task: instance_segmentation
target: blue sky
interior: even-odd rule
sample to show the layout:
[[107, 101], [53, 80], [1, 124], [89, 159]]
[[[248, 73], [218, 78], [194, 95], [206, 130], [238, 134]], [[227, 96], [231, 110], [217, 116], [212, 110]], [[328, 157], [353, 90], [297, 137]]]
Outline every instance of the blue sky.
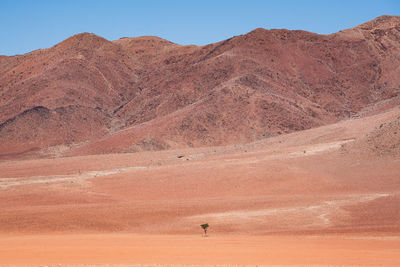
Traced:
[[155, 35], [180, 44], [194, 44], [201, 45], [219, 41], [230, 37], [248, 32], [260, 26], [267, 29], [276, 28], [301, 29], [322, 34], [326, 34], [352, 27], [384, 14], [391, 15], [400, 15], [400, 0], [362, 0], [333, 1], [299, 0], [276, 1], [258, 0], [227, 1], [221, 0], [185, 1], [169, 0], [160, 1], [152, 0], [131, 1], [116, 0], [0, 0], [0, 55], [11, 55], [25, 53], [40, 48], [50, 47], [72, 35], [82, 32], [91, 32], [110, 40], [126, 37], [149, 35]]

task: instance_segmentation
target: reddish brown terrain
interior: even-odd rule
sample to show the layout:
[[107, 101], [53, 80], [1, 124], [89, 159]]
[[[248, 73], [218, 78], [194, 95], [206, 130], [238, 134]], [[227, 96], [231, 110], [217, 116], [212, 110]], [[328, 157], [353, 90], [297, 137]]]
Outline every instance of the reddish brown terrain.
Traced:
[[[125, 38], [111, 42], [91, 34], [76, 35], [51, 48], [13, 57], [0, 57], [0, 265], [83, 264], [198, 264], [372, 266], [400, 266], [400, 17], [383, 16], [359, 26], [330, 35], [321, 35], [300, 31], [258, 29], [247, 34], [206, 46], [182, 46], [154, 37]], [[209, 237], [202, 237], [201, 223], [210, 223]]]
[[0, 156], [7, 157], [23, 153], [42, 152], [46, 153], [75, 148], [65, 153], [74, 155], [170, 149], [245, 143], [277, 135], [324, 125], [354, 116], [367, 107], [384, 101], [393, 106], [400, 104], [400, 18], [396, 16], [383, 16], [357, 27], [328, 35], [320, 35], [303, 31], [257, 29], [241, 36], [236, 36], [221, 42], [204, 46], [181, 46], [156, 37], [123, 38], [116, 41], [109, 41], [93, 34], [85, 33], [76, 35], [48, 49], [37, 50], [24, 55], [0, 58]]

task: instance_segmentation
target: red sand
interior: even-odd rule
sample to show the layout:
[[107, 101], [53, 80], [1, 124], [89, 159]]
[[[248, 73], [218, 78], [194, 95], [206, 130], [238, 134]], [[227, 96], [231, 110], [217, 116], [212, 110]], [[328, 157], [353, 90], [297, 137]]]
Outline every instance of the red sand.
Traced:
[[[249, 33], [207, 46], [180, 46], [155, 37], [126, 38], [112, 42], [88, 33], [76, 35], [51, 48], [11, 57], [0, 57], [0, 235], [0, 265], [71, 264], [242, 264], [400, 266], [400, 56], [400, 16], [382, 16], [354, 28], [328, 35], [320, 35], [302, 31], [256, 29]], [[202, 237], [201, 223], [210, 223], [209, 238]], [[158, 152], [117, 153], [166, 149]]]
[[400, 238], [388, 238], [383, 237], [365, 238], [361, 236], [225, 236], [211, 234], [205, 238], [200, 235], [193, 236], [183, 235], [163, 235], [107, 234], [86, 235], [80, 235], [2, 236], [0, 240], [0, 254], [1, 264], [19, 265], [58, 264], [225, 264], [258, 265], [262, 264], [277, 265], [284, 265], [367, 266], [400, 266]]
[[[374, 116], [348, 121], [239, 146], [202, 148], [126, 154], [113, 154], [47, 159], [0, 161], [0, 264], [140, 263], [221, 264], [280, 264], [357, 265], [398, 266], [400, 262], [400, 162], [393, 133], [400, 115], [400, 108]], [[388, 144], [385, 154], [378, 154], [368, 148], [372, 137]], [[209, 238], [201, 237], [200, 223], [210, 223]]]

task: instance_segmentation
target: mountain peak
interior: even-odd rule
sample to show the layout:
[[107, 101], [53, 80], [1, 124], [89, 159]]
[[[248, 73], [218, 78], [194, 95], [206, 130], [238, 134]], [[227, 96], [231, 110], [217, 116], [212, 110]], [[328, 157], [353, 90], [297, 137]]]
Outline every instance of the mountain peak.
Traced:
[[387, 29], [395, 27], [400, 25], [400, 16], [388, 15], [382, 15], [372, 20], [355, 27], [356, 28], [364, 30], [383, 29]]
[[93, 48], [103, 44], [105, 43], [109, 43], [109, 41], [104, 38], [92, 33], [84, 32], [85, 33], [80, 33], [72, 36], [63, 41], [56, 45], [56, 46], [67, 47], [89, 47]]
[[[23, 150], [91, 142], [79, 148], [88, 153], [119, 152], [130, 152], [142, 149], [160, 149], [233, 144], [254, 141], [263, 138], [319, 126], [350, 117], [367, 108], [375, 109], [375, 105], [382, 101], [385, 107], [398, 104], [400, 93], [399, 56], [400, 52], [398, 16], [382, 16], [344, 34], [328, 36], [297, 30], [258, 28], [248, 33], [205, 46], [181, 46], [157, 37], [148, 36], [120, 39], [112, 42], [91, 33], [82, 33], [72, 36], [55, 47], [20, 57], [0, 58], [0, 129], [0, 157], [3, 150], [21, 152], [20, 144], [24, 144]], [[25, 114], [25, 110], [40, 106], [46, 107], [52, 112]], [[382, 31], [376, 27], [392, 27]]]

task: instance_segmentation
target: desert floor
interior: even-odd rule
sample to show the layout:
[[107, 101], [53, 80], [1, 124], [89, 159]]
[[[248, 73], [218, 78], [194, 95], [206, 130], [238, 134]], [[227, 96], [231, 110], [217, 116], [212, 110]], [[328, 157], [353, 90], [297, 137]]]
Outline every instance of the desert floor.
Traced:
[[361, 235], [341, 236], [330, 235], [322, 236], [292, 236], [263, 236], [237, 235], [229, 236], [216, 234], [205, 237], [198, 235], [140, 235], [125, 233], [117, 234], [49, 235], [21, 236], [2, 236], [0, 242], [0, 253], [2, 264], [22, 265], [59, 264], [172, 264], [184, 264], [193, 265], [200, 264], [258, 265], [262, 264], [275, 265], [289, 265], [346, 266], [399, 266], [400, 238], [377, 236], [373, 237]]
[[[362, 137], [384, 123], [400, 117], [400, 109], [369, 117], [349, 120], [331, 125], [238, 146], [198, 148], [169, 151], [30, 159], [9, 159], [0, 161], [0, 265], [59, 264], [185, 264], [321, 265], [400, 266], [400, 158], [393, 155], [375, 155], [362, 148]], [[202, 237], [201, 223], [210, 223], [209, 237]]]

